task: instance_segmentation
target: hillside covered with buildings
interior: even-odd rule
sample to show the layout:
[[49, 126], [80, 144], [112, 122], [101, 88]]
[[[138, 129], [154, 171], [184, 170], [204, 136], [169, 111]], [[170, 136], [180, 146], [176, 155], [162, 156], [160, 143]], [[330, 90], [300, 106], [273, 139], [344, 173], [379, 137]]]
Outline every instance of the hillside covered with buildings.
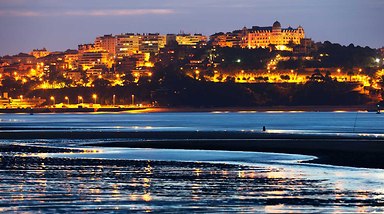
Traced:
[[1, 108], [23, 106], [23, 100], [34, 98], [42, 98], [33, 105], [50, 105], [59, 103], [76, 104], [84, 101], [105, 104], [145, 104], [159, 106], [191, 106], [200, 107], [233, 106], [309, 105], [361, 105], [380, 102], [382, 100], [384, 83], [384, 48], [380, 49], [350, 45], [344, 46], [328, 42], [316, 42], [306, 37], [303, 27], [284, 27], [277, 21], [271, 26], [263, 27], [257, 26], [226, 32], [215, 33], [209, 37], [201, 34], [165, 34], [151, 33], [139, 34], [131, 33], [97, 36], [93, 42], [88, 44], [80, 44], [76, 50], [52, 51], [43, 48], [11, 56], [0, 56], [0, 76]]

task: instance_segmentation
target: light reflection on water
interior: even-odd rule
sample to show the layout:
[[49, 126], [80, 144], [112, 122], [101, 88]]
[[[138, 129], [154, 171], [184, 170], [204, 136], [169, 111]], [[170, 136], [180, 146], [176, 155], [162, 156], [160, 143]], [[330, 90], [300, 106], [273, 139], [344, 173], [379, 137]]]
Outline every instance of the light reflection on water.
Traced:
[[[50, 154], [26, 156], [3, 153], [0, 160], [0, 203], [1, 211], [16, 211], [33, 213], [37, 211], [48, 212], [120, 211], [155, 212], [167, 211], [178, 212], [224, 212], [228, 211], [243, 212], [363, 212], [384, 212], [383, 170], [361, 169], [342, 167], [332, 167], [307, 164], [297, 164], [294, 160], [306, 159], [304, 156], [264, 153], [253, 153], [206, 151], [188, 151], [132, 149], [115, 153], [113, 148], [108, 157], [108, 148], [101, 150], [89, 150], [79, 153], [74, 152], [55, 155]], [[130, 156], [137, 158], [150, 153], [156, 160], [129, 160]], [[194, 157], [198, 160], [183, 162], [177, 161], [181, 156], [185, 161]], [[231, 161], [224, 162], [225, 156], [232, 157]], [[174, 161], [162, 161], [165, 156]]]
[[[3, 145], [9, 146], [13, 144], [27, 148], [32, 145], [39, 146], [44, 150], [29, 152], [0, 152], [0, 212], [83, 212], [87, 211], [132, 212], [173, 212], [177, 213], [196, 212], [280, 212], [284, 213], [313, 212], [351, 213], [360, 212], [384, 212], [384, 170], [348, 168], [297, 163], [298, 160], [307, 160], [312, 158], [307, 156], [261, 153], [220, 152], [216, 151], [197, 151], [97, 148], [54, 154], [50, 153], [49, 146], [55, 145], [61, 149], [77, 147], [96, 140], [58, 139], [54, 140], [19, 140], [1, 141]], [[338, 134], [355, 132], [361, 136], [373, 136], [382, 137], [384, 132], [382, 124], [383, 116], [370, 113], [351, 113], [271, 112], [267, 113], [247, 112], [234, 113], [226, 112], [209, 113], [110, 114], [67, 114], [3, 115], [0, 122], [1, 128], [22, 131], [27, 128], [39, 131], [47, 129], [70, 129], [74, 131], [90, 130], [95, 131], [113, 130], [120, 131], [193, 131], [197, 130], [208, 131], [259, 131], [264, 124], [268, 132], [289, 133], [313, 133], [317, 134], [330, 133]], [[103, 139], [104, 143], [115, 139]]]
[[377, 114], [369, 112], [259, 112], [241, 112], [213, 112], [209, 113], [205, 112], [189, 113], [150, 113], [132, 114], [128, 113], [100, 114], [37, 114], [33, 115], [23, 114], [3, 114], [0, 123], [3, 129], [16, 131], [29, 130], [44, 131], [55, 130], [64, 130], [79, 131], [83, 130], [94, 131], [154, 131], [194, 131], [198, 130], [203, 131], [247, 131], [254, 130], [261, 131], [262, 127], [266, 125], [267, 131], [273, 132], [306, 133], [339, 133], [384, 134], [384, 128], [382, 122], [384, 118], [384, 114]]

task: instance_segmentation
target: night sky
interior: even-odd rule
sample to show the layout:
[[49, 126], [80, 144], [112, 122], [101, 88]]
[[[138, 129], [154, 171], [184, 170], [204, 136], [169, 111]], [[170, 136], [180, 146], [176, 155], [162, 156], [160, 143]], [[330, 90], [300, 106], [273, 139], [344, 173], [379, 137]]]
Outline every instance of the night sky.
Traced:
[[306, 32], [306, 36], [316, 41], [331, 41], [347, 45], [353, 43], [357, 45], [378, 48], [384, 46], [384, 0], [378, 0], [0, 0], [0, 55], [15, 54], [22, 52], [28, 52], [33, 49], [46, 47], [49, 51], [76, 49], [78, 44], [85, 43], [93, 43], [95, 36], [107, 34], [160, 32], [164, 34], [169, 33], [178, 33], [182, 30], [186, 33], [202, 33], [208, 35], [221, 31], [225, 32], [240, 29], [244, 26], [250, 27], [255, 25], [264, 26], [271, 26], [275, 20], [281, 21], [282, 27], [302, 25]]

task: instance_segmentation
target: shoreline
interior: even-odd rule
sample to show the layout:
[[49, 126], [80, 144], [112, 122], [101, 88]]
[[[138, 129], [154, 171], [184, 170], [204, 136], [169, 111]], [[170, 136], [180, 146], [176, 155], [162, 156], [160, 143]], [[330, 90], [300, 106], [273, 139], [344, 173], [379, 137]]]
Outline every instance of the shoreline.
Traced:
[[155, 148], [156, 149], [177, 149], [200, 150], [216, 150], [233, 151], [256, 152], [265, 152], [309, 155], [318, 157], [319, 158], [308, 162], [314, 163], [344, 166], [384, 169], [384, 137], [351, 135], [330, 135], [308, 134], [284, 134], [253, 132], [238, 132], [234, 131], [230, 132], [219, 131], [207, 132], [188, 131], [176, 132], [118, 132], [108, 131], [104, 132], [80, 131], [74, 131], [66, 130], [41, 132], [39, 131], [20, 131], [16, 132], [3, 130], [0, 133], [0, 139], [16, 140], [29, 139], [107, 139], [112, 141], [103, 143], [92, 143], [84, 144], [84, 146], [95, 147]]
[[52, 108], [48, 107], [30, 108], [0, 108], [0, 113], [10, 113], [8, 114], [17, 113], [35, 114], [42, 113], [90, 113], [95, 112], [110, 113], [123, 112], [162, 113], [199, 112], [215, 112], [219, 113], [223, 112], [354, 112], [358, 111], [369, 112], [378, 112], [374, 105], [345, 106], [328, 106], [267, 106], [245, 107], [127, 107], [111, 108], [107, 107], [91, 108]]
[[163, 107], [158, 107], [148, 108], [149, 112], [159, 113], [166, 112], [174, 113], [183, 112], [219, 112], [217, 113], [224, 112], [354, 112], [358, 111], [371, 112], [375, 112], [378, 110], [373, 107], [375, 106], [367, 105], [360, 106], [268, 106], [246, 107], [213, 107], [209, 108], [203, 107], [199, 108], [187, 107], [178, 107], [174, 108], [170, 107], [169, 108]]

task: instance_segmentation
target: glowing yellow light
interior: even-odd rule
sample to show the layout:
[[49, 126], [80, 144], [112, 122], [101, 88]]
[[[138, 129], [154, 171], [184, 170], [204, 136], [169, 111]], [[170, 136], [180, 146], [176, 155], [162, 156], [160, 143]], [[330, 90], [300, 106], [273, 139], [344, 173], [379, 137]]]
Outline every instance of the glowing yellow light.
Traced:
[[196, 70], [195, 73], [198, 74], [201, 72], [198, 70]]
[[146, 67], [154, 67], [154, 64], [150, 62], [145, 62], [144, 65]]
[[102, 77], [102, 75], [99, 75], [98, 78], [101, 79]]
[[36, 70], [35, 69], [31, 69], [30, 72], [31, 75], [34, 76], [36, 75]]
[[341, 69], [337, 69], [337, 72], [340, 73], [341, 71]]
[[51, 95], [50, 100], [54, 101], [52, 100], [54, 100], [56, 99], [52, 96]]
[[148, 202], [152, 200], [152, 198], [148, 192], [147, 194], [143, 195], [142, 198], [144, 201]]

